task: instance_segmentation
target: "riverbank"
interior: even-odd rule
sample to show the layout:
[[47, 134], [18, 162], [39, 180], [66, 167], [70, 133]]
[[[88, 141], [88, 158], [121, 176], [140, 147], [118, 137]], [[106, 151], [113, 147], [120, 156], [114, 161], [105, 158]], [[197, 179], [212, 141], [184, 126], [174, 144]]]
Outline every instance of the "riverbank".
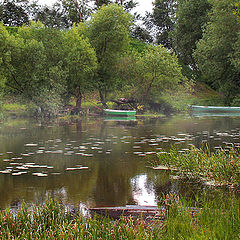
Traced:
[[136, 220], [130, 217], [125, 217], [118, 220], [113, 220], [99, 216], [92, 217], [84, 216], [77, 210], [70, 210], [56, 201], [51, 200], [46, 202], [42, 205], [34, 205], [30, 207], [23, 206], [21, 209], [15, 211], [9, 210], [0, 211], [0, 238], [3, 239], [235, 239], [239, 237], [240, 219], [240, 203], [234, 197], [226, 199], [223, 201], [215, 200], [211, 201], [204, 199], [193, 202], [187, 201], [169, 193], [158, 202], [165, 207], [160, 212], [161, 220], [149, 222], [140, 219]]
[[[188, 110], [187, 106], [192, 104], [197, 105], [224, 105], [220, 96], [214, 91], [207, 86], [196, 82], [191, 92], [192, 93], [182, 96], [162, 96], [158, 98], [159, 103], [153, 104], [155, 108], [150, 106], [149, 103], [142, 103], [138, 105], [136, 103], [137, 115], [140, 116], [152, 116], [156, 117], [161, 116], [172, 113], [186, 112]], [[0, 108], [0, 118], [15, 117], [43, 117], [43, 116], [36, 105], [30, 102], [24, 102], [20, 98], [9, 96], [2, 100]], [[53, 113], [51, 116], [68, 119], [69, 118], [73, 118], [81, 117], [85, 115], [92, 115], [101, 114], [102, 105], [99, 100], [97, 100], [95, 94], [87, 96], [82, 103], [82, 110], [80, 114], [75, 114], [75, 99], [71, 99], [68, 105], [59, 109], [55, 111], [55, 116]], [[107, 104], [109, 109], [115, 109], [117, 106], [115, 102], [109, 101]], [[125, 93], [118, 93], [119, 96], [124, 96]]]

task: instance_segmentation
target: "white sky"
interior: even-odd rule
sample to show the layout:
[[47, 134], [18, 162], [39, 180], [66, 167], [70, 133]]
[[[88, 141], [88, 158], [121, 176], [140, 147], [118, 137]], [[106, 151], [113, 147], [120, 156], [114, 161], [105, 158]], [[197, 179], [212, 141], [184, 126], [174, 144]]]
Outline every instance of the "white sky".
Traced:
[[136, 9], [137, 12], [144, 16], [145, 14], [145, 12], [150, 12], [152, 9], [152, 4], [153, 0], [136, 0], [139, 4], [139, 5]]
[[[143, 16], [144, 16], [146, 11], [150, 12], [152, 9], [152, 1], [154, 0], [137, 0], [135, 1], [139, 3], [139, 6], [134, 10], [137, 12]], [[54, 0], [38, 0], [39, 3], [42, 4], [50, 5], [54, 3], [56, 1]]]

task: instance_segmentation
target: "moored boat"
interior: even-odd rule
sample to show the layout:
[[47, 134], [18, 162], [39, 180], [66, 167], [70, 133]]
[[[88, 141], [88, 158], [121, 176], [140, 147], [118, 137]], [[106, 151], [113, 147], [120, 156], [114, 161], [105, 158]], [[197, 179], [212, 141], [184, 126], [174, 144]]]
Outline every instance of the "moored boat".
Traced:
[[104, 113], [108, 115], [123, 116], [132, 116], [136, 115], [136, 111], [134, 110], [116, 110], [108, 109], [104, 109]]
[[240, 112], [240, 107], [233, 107], [217, 106], [203, 106], [191, 105], [190, 108], [191, 111], [200, 112], [220, 112], [218, 113], [225, 112]]

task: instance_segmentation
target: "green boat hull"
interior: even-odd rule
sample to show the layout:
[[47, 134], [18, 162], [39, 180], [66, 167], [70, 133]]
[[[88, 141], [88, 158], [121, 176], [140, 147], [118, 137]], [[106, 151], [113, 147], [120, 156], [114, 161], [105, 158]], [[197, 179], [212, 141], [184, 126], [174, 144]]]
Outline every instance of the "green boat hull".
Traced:
[[190, 110], [194, 112], [215, 112], [219, 113], [230, 112], [239, 112], [240, 114], [240, 107], [227, 107], [211, 106], [200, 106], [192, 105], [191, 107], [190, 105]]
[[104, 109], [104, 113], [107, 115], [116, 116], [134, 116], [136, 115], [136, 111], [124, 110], [118, 110]]

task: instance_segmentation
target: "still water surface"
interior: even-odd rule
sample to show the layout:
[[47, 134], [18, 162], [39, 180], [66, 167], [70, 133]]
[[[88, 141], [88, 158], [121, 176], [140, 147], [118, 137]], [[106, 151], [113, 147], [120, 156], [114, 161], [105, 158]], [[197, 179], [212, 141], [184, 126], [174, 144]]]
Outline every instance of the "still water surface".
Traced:
[[156, 205], [158, 197], [161, 193], [166, 193], [170, 191], [185, 194], [194, 190], [193, 186], [169, 179], [169, 173], [164, 171], [157, 171], [150, 168], [150, 162], [157, 158], [156, 153], [169, 150], [172, 145], [180, 150], [188, 149], [193, 143], [196, 147], [200, 147], [207, 142], [212, 148], [221, 146], [225, 148], [231, 143], [240, 143], [240, 117], [236, 116], [232, 117], [216, 116], [194, 117], [181, 115], [169, 117], [151, 118], [138, 118], [132, 121], [117, 121], [100, 118], [87, 118], [74, 123], [64, 122], [64, 121], [48, 123], [37, 122], [32, 120], [10, 120], [0, 124], [0, 208], [17, 207], [24, 201], [28, 203], [40, 202], [49, 197], [56, 197], [67, 204], [86, 207], [101, 206], [117, 206], [129, 204], [148, 205]]

